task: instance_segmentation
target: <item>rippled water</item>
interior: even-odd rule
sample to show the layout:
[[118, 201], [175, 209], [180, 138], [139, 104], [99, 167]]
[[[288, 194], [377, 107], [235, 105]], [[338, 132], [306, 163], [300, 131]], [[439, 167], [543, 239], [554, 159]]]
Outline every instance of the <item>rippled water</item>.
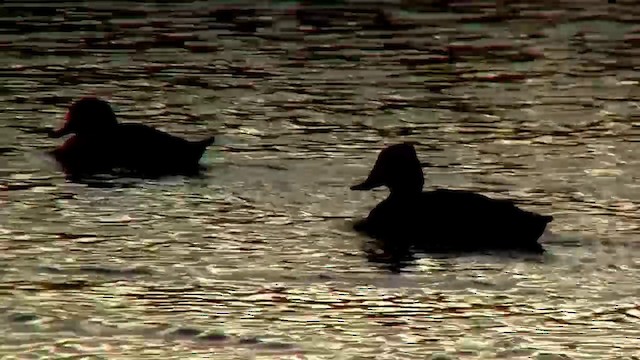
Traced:
[[[497, 13], [493, 2], [399, 1], [311, 7], [290, 2], [256, 6], [242, 12], [224, 11], [213, 0], [189, 3], [102, 1], [69, 2], [61, 4], [4, 1], [0, 14], [0, 231], [0, 331], [0, 349], [3, 359], [83, 355], [90, 358], [343, 359], [525, 359], [639, 359], [640, 342], [638, 180], [640, 173], [639, 11], [634, 1], [571, 1], [512, 2]], [[554, 215], [555, 219], [543, 240], [549, 253], [532, 258], [492, 254], [455, 257], [423, 257], [397, 274], [366, 257], [367, 241], [349, 229], [350, 220], [363, 216], [387, 193], [354, 193], [347, 188], [364, 177], [382, 146], [405, 140], [417, 140], [420, 157], [436, 166], [426, 169], [427, 185], [477, 190], [490, 196], [514, 198], [524, 208]], [[215, 132], [221, 140], [204, 157], [209, 169], [204, 178], [169, 178], [160, 180], [108, 179], [88, 184], [69, 183], [44, 152], [59, 143], [44, 136], [44, 128], [58, 125], [68, 103], [89, 93], [111, 100], [122, 121], [143, 122], [194, 140]]]

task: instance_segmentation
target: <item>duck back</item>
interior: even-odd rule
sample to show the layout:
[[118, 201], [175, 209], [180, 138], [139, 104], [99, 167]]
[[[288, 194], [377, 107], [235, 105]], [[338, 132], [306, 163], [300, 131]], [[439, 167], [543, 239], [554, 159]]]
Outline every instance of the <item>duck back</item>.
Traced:
[[537, 241], [553, 217], [540, 215], [520, 209], [512, 201], [492, 199], [486, 196], [468, 191], [440, 189], [421, 193], [411, 197], [407, 196], [399, 197], [392, 195], [376, 206], [365, 220], [357, 225], [356, 229], [372, 237], [404, 246], [412, 246], [428, 252], [449, 252], [506, 249], [528, 250], [538, 252], [543, 250]]

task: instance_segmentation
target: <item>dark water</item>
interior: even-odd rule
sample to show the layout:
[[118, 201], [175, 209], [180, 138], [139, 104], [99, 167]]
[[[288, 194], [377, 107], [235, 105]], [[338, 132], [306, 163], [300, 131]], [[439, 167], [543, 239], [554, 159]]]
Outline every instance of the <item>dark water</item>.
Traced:
[[[638, 210], [640, 82], [640, 8], [635, 1], [568, 1], [513, 2], [497, 14], [493, 1], [353, 3], [331, 11], [309, 8], [296, 19], [296, 3], [264, 3], [245, 12], [221, 11], [213, 0], [187, 3], [103, 1], [68, 2], [62, 4], [4, 1], [0, 14], [0, 276], [0, 352], [4, 358], [82, 356], [86, 358], [347, 359], [638, 359], [640, 331]], [[386, 192], [354, 193], [347, 188], [365, 176], [381, 146], [405, 140], [417, 141], [421, 158], [438, 166], [426, 169], [427, 185], [477, 190], [490, 196], [514, 198], [523, 207], [556, 217], [543, 241], [549, 252], [543, 257], [480, 255], [453, 258], [423, 257], [397, 275], [366, 259], [366, 240], [348, 229], [350, 220], [365, 214]], [[205, 154], [206, 177], [141, 181], [132, 179], [104, 180], [92, 185], [67, 182], [44, 152], [59, 143], [44, 136], [44, 128], [58, 125], [71, 100], [93, 93], [112, 101], [122, 121], [143, 122], [194, 140], [218, 132], [220, 142]], [[374, 12], [384, 8], [391, 17]]]

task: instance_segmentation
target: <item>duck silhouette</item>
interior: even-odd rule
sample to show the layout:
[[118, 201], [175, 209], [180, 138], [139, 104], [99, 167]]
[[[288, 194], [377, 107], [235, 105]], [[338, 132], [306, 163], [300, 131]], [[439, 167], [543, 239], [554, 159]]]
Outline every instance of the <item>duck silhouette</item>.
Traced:
[[421, 163], [412, 144], [402, 143], [389, 146], [381, 151], [373, 168], [365, 181], [350, 188], [354, 190], [369, 190], [382, 186], [387, 186], [391, 194], [373, 209], [366, 218], [356, 222], [353, 226], [355, 230], [399, 249], [411, 248], [430, 253], [470, 252], [500, 250], [515, 250], [539, 253], [545, 251], [537, 241], [553, 218], [520, 209], [510, 200], [493, 199], [483, 195], [462, 190], [437, 189], [433, 191], [422, 191], [424, 180]]
[[100, 173], [122, 172], [142, 176], [157, 176], [179, 174], [189, 175], [197, 173], [200, 169], [199, 161], [207, 147], [215, 141], [214, 136], [198, 141], [189, 141], [142, 124], [130, 123], [118, 123], [116, 116], [108, 102], [94, 97], [85, 97], [73, 103], [66, 114], [64, 125], [60, 128], [49, 133], [49, 137], [58, 138], [74, 134], [50, 154], [62, 165], [64, 172], [79, 176]]

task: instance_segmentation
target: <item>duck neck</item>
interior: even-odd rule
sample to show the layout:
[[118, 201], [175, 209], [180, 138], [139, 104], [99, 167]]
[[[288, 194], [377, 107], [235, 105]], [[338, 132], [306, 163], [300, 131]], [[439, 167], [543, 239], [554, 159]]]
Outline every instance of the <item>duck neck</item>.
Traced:
[[400, 189], [394, 188], [395, 189], [390, 189], [390, 193], [389, 198], [405, 200], [416, 198], [422, 191], [422, 189], [408, 188], [404, 188]]

